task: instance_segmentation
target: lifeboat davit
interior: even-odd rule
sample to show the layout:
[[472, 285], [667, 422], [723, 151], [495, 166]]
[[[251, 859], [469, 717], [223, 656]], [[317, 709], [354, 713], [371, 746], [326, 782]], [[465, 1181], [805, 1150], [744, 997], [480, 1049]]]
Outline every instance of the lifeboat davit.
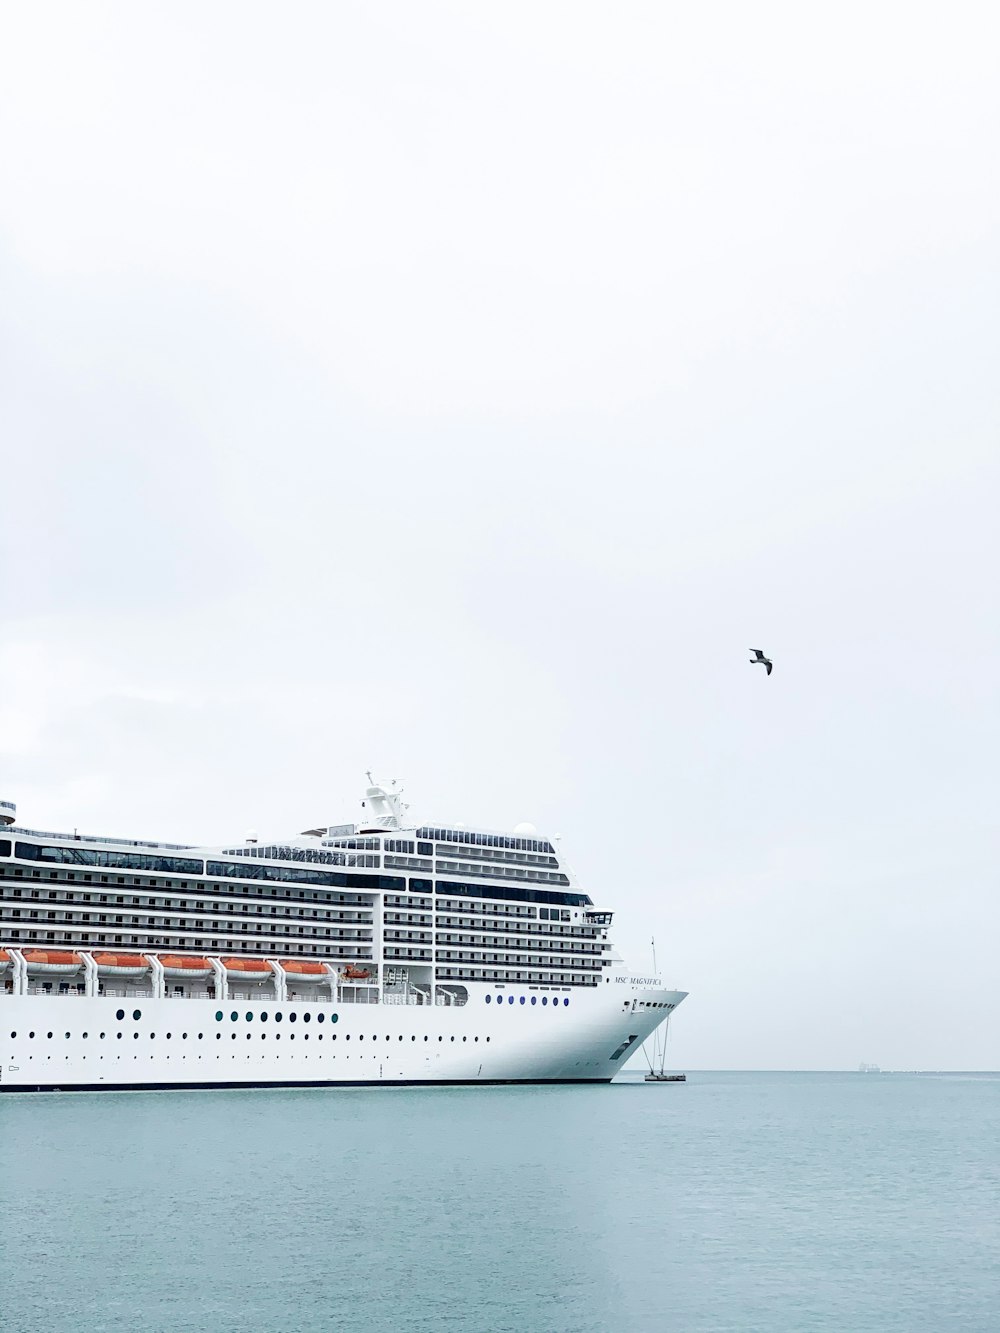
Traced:
[[168, 955], [159, 959], [166, 979], [179, 980], [193, 980], [207, 978], [212, 975], [212, 967], [206, 958], [192, 956]]
[[83, 962], [77, 953], [66, 951], [40, 950], [26, 950], [24, 956], [29, 975], [53, 975], [68, 976], [78, 974]]
[[8, 954], [5, 950], [0, 950], [0, 974], [6, 971], [10, 965], [11, 960]]
[[221, 961], [227, 973], [247, 980], [260, 981], [270, 979], [273, 975], [270, 966], [265, 960], [250, 958], [223, 958]]
[[301, 960], [281, 961], [281, 966], [288, 980], [313, 983], [329, 980], [329, 975], [324, 964], [320, 963]]
[[93, 955], [100, 976], [121, 977], [142, 977], [150, 971], [150, 965], [147, 959], [140, 955], [100, 952]]

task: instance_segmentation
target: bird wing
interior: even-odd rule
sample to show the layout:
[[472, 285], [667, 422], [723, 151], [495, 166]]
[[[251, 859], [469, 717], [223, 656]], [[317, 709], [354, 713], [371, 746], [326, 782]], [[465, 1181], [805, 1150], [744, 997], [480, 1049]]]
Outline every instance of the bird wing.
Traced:
[[773, 663], [770, 661], [766, 661], [766, 673], [768, 676], [771, 674], [773, 667]]
[[756, 649], [750, 649], [749, 651], [754, 654], [755, 660], [758, 661], [763, 660], [764, 656], [762, 650]]

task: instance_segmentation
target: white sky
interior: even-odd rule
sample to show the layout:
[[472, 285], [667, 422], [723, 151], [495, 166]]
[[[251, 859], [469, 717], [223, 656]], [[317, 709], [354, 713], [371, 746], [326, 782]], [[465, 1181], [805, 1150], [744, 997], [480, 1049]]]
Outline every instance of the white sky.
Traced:
[[[26, 825], [198, 842], [353, 818], [365, 767], [404, 778], [417, 817], [508, 827], [525, 818], [557, 834], [596, 900], [616, 909], [615, 938], [645, 972], [653, 933], [669, 979], [693, 992], [674, 1025], [672, 1062], [682, 1067], [1000, 1067], [998, 855], [998, 468], [1000, 11], [988, 4], [549, 4], [24, 4], [7, 8], [0, 54], [0, 787]], [[746, 664], [750, 645], [774, 656], [772, 678]]]

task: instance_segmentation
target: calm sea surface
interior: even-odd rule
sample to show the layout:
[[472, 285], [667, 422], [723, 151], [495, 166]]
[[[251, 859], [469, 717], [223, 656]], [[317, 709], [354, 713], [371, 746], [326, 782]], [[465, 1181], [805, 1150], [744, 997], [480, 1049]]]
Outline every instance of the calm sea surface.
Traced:
[[437, 1332], [536, 1333], [865, 1330], [1000, 1330], [1000, 1075], [696, 1074], [685, 1085], [474, 1089], [207, 1092], [0, 1096], [0, 1327], [7, 1333], [123, 1330], [201, 1333]]

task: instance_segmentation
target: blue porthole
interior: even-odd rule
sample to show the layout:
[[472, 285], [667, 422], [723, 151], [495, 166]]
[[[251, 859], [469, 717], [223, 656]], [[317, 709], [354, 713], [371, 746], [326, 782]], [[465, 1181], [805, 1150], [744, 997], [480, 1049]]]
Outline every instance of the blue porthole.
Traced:
[[570, 1002], [569, 997], [564, 997], [563, 1002], [564, 1006], [568, 1006]]
[[246, 1014], [246, 1021], [250, 1022], [253, 1018], [253, 1013], [249, 1011]]
[[217, 1021], [223, 1021], [224, 1016], [222, 1011], [217, 1011], [215, 1017]]
[[325, 1020], [325, 1014], [321, 1012], [316, 1015], [316, 1021], [319, 1023], [323, 1023]]
[[236, 1022], [239, 1016], [236, 1011], [232, 1011], [230, 1017], [232, 1022]]
[[526, 997], [522, 995], [520, 998], [520, 1004], [523, 1005], [526, 1003]]
[[536, 996], [532, 996], [530, 1002], [533, 1006], [537, 1004], [537, 998]]
[[338, 1020], [338, 1013], [333, 1013], [330, 1017], [331, 1023], [336, 1023]]
[[548, 1004], [548, 997], [543, 996], [542, 998], [542, 1002], [543, 1006]]
[[513, 995], [509, 995], [508, 998], [508, 1004], [513, 1005], [515, 1001], [515, 997]]
[[282, 1013], [277, 1011], [274, 1015], [274, 1021], [277, 1023], [282, 1021]]
[[132, 1016], [134, 1020], [139, 1020], [141, 1017], [141, 1011], [138, 1009], [134, 1009]]
[[260, 1015], [260, 1021], [265, 1023], [268, 1019], [268, 1014], [266, 1010], [263, 1010]]
[[123, 1009], [118, 1009], [116, 1012], [116, 1019], [119, 1021], [123, 1020], [125, 1016], [125, 1013]]
[[485, 997], [485, 1002], [488, 1004], [492, 1002], [492, 998], [491, 994], [487, 993]]

